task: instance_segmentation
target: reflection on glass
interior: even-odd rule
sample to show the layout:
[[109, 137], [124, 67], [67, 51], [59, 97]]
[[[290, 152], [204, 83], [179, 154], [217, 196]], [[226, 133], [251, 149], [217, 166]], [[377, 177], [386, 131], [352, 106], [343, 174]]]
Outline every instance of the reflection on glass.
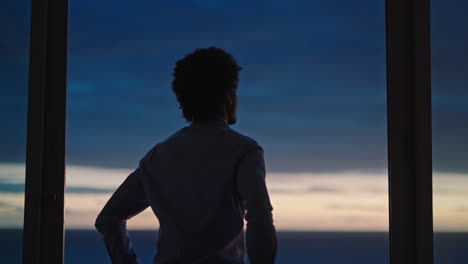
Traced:
[[[77, 231], [71, 229], [92, 229], [95, 217], [113, 191], [137, 165], [140, 158], [155, 144], [185, 125], [175, 97], [171, 92], [172, 69], [176, 60], [198, 47], [219, 46], [234, 54], [243, 69], [240, 74], [238, 123], [233, 128], [258, 140], [265, 150], [267, 180], [274, 209], [275, 224], [280, 233], [278, 263], [341, 263], [351, 260], [361, 263], [388, 263], [388, 223], [386, 133], [385, 36], [384, 1], [251, 1], [210, 1], [204, 0], [149, 2], [134, 4], [124, 1], [86, 1], [71, 1], [70, 25], [67, 194], [66, 227], [70, 230], [67, 234], [66, 263], [101, 263], [107, 259], [105, 249], [96, 232]], [[142, 261], [150, 262], [154, 251], [155, 235], [149, 231], [132, 232], [135, 246]], [[129, 229], [157, 229], [158, 223], [150, 210], [128, 221]], [[82, 247], [93, 249], [92, 259], [83, 260]]]
[[2, 262], [7, 263], [21, 263], [22, 257], [22, 228], [23, 222], [25, 167], [27, 112], [27, 104], [29, 49], [30, 1], [20, 0], [18, 1], [8, 1], [2, 4], [0, 11], [1, 24], [0, 29], [0, 116], [1, 123], [0, 136], [0, 242]]
[[456, 264], [467, 263], [468, 259], [468, 189], [468, 54], [467, 48], [468, 44], [468, 19], [466, 15], [468, 11], [468, 3], [452, 0], [447, 1], [433, 0], [431, 4], [432, 65], [433, 137], [433, 154], [434, 226], [435, 235], [434, 240], [436, 264]]

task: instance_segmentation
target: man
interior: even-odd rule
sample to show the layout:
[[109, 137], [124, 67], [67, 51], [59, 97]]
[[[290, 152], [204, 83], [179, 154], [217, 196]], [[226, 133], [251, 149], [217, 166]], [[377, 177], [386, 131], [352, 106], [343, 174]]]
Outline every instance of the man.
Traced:
[[[219, 48], [211, 47], [206, 49], [198, 49], [177, 62], [174, 70], [172, 86], [186, 120], [191, 123], [155, 146], [143, 157], [137, 169], [130, 174], [109, 200], [96, 219], [96, 227], [102, 235], [112, 263], [139, 263], [126, 229], [126, 221], [150, 206], [160, 223], [158, 235], [157, 252], [153, 262], [158, 264], [181, 263], [213, 264], [217, 263], [245, 263], [246, 255], [245, 243], [251, 264], [265, 264], [274, 263], [277, 245], [268, 192], [265, 183], [265, 168], [262, 148], [256, 141], [229, 128], [228, 124], [236, 124], [238, 74], [241, 69], [231, 55]], [[246, 239], [243, 230], [244, 218], [247, 222]]]

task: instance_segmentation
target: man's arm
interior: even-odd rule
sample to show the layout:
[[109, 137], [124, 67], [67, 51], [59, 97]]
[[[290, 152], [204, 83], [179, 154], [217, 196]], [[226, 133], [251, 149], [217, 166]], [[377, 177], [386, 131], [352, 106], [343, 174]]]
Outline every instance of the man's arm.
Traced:
[[146, 209], [149, 205], [140, 181], [139, 169], [130, 174], [108, 201], [98, 216], [95, 223], [95, 228], [102, 234], [109, 255], [113, 264], [129, 264], [140, 263], [133, 249], [126, 227], [126, 221]]
[[246, 236], [248, 256], [251, 264], [258, 264], [256, 263], [267, 264], [274, 263], [276, 255], [277, 245], [276, 232], [273, 223], [272, 212], [272, 208], [265, 182], [265, 168], [262, 148], [258, 145], [244, 155], [239, 164], [237, 179], [238, 192], [245, 203], [247, 226], [247, 232]]

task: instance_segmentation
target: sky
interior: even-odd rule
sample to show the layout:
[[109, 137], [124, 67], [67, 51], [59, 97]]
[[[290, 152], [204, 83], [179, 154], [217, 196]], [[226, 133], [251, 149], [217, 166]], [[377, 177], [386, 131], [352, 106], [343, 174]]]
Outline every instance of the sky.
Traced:
[[[67, 130], [67, 197], [66, 223], [69, 228], [91, 228], [95, 216], [112, 192], [151, 147], [185, 125], [170, 85], [174, 62], [196, 48], [214, 45], [225, 49], [233, 54], [243, 68], [240, 74], [238, 123], [232, 128], [254, 138], [264, 147], [267, 175], [277, 226], [284, 230], [388, 230], [385, 35], [384, 1], [365, 0], [353, 1], [236, 1], [228, 0], [140, 1], [138, 5], [122, 0], [111, 1], [71, 0], [70, 4]], [[468, 230], [468, 124], [468, 52], [464, 47], [468, 46], [467, 3], [436, 0], [432, 2], [432, 44], [434, 190], [435, 224], [441, 230]], [[28, 1], [7, 0], [0, 14], [0, 58], [0, 117], [4, 125], [0, 132], [0, 212], [0, 227], [14, 227], [21, 223], [24, 174], [27, 90], [29, 11]], [[129, 221], [130, 228], [158, 227], [150, 211]]]

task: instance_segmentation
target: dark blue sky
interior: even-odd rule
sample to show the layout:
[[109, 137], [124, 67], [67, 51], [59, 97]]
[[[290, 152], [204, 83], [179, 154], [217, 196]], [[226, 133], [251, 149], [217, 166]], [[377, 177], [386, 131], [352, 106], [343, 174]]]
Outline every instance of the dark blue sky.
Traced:
[[[307, 172], [386, 168], [386, 119], [385, 34], [384, 1], [367, 0], [363, 1], [200, 1], [141, 1], [137, 4], [129, 1], [110, 1], [72, 0], [70, 4], [69, 90], [68, 107], [68, 163], [74, 164], [132, 168], [148, 149], [185, 124], [170, 88], [172, 69], [176, 60], [197, 47], [219, 46], [232, 53], [243, 67], [240, 77], [238, 123], [234, 128], [257, 139], [265, 148], [267, 168], [272, 171]], [[468, 62], [468, 32], [466, 15], [468, 4], [437, 0], [433, 2], [432, 26], [434, 111], [434, 166], [438, 171], [468, 172]], [[0, 162], [24, 161], [25, 140], [28, 36], [28, 12], [24, 1], [7, 0], [0, 12], [0, 47], [1, 119], [4, 126], [0, 132]]]

